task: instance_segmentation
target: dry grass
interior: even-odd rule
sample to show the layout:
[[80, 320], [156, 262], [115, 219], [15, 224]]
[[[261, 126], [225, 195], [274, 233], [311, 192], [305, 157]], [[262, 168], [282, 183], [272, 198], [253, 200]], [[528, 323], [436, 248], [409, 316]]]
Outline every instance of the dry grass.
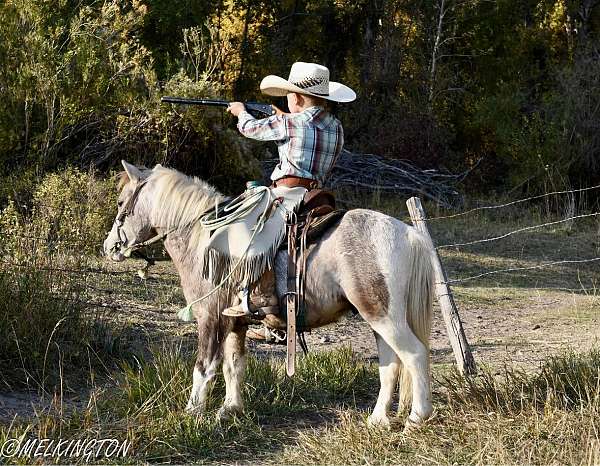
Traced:
[[536, 374], [513, 371], [510, 367], [498, 372], [484, 371], [475, 378], [465, 379], [454, 373], [438, 376], [435, 417], [422, 427], [405, 433], [399, 428], [389, 431], [366, 429], [363, 414], [350, 409], [339, 412], [339, 422], [323, 428], [301, 433], [295, 444], [284, 449], [281, 461], [292, 464], [396, 464], [400, 463], [451, 464], [598, 464], [600, 457], [600, 353], [592, 352], [584, 356], [569, 355], [549, 359]]
[[[400, 463], [459, 464], [598, 464], [600, 435], [600, 353], [596, 351], [581, 355], [569, 354], [549, 359], [537, 372], [530, 374], [509, 368], [482, 371], [477, 377], [465, 379], [453, 372], [436, 370], [434, 400], [435, 416], [422, 427], [403, 433], [401, 416], [390, 430], [371, 429], [366, 426], [366, 407], [371, 405], [377, 385], [376, 366], [359, 360], [347, 349], [313, 355], [301, 359], [297, 377], [291, 380], [285, 376], [282, 360], [251, 358], [245, 395], [249, 402], [247, 413], [224, 424], [214, 419], [218, 403], [213, 401], [206, 416], [196, 417], [182, 412], [189, 387], [190, 355], [178, 347], [162, 347], [155, 352], [153, 360], [125, 366], [105, 388], [95, 390], [87, 407], [68, 414], [58, 409], [27, 422], [19, 422], [0, 428], [0, 440], [26, 432], [41, 437], [89, 437], [129, 439], [133, 442], [131, 462], [241, 462], [283, 464], [396, 464]], [[213, 390], [213, 400], [222, 399], [223, 387], [220, 381]]]

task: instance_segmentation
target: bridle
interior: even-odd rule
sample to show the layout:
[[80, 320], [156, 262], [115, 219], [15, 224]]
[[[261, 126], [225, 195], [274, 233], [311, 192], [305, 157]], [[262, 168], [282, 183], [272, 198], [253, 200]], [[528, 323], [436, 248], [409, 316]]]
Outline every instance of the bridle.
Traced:
[[148, 246], [165, 238], [173, 230], [169, 230], [164, 233], [156, 235], [148, 240], [130, 245], [131, 246], [126, 246], [128, 240], [127, 236], [123, 230], [124, 220], [132, 213], [142, 188], [147, 183], [147, 179], [136, 185], [133, 193], [127, 201], [124, 206], [118, 214], [115, 220], [116, 230], [118, 240], [111, 249], [111, 252], [120, 252], [126, 257], [130, 257], [133, 252]]
[[[146, 179], [137, 184], [132, 194], [116, 217], [115, 221], [117, 237], [118, 240], [112, 247], [110, 251], [114, 253], [119, 252], [125, 257], [130, 257], [133, 252], [151, 245], [166, 238], [171, 233], [177, 230], [177, 228], [172, 228], [145, 241], [126, 246], [128, 240], [123, 228], [124, 222], [127, 216], [131, 215], [139, 196], [141, 190], [148, 180]], [[215, 220], [225, 207], [231, 202], [231, 198], [227, 197], [221, 201], [225, 206], [219, 208], [218, 204], [215, 204]], [[199, 216], [201, 218], [213, 209], [209, 208]], [[152, 261], [138, 253], [141, 257], [149, 262]]]

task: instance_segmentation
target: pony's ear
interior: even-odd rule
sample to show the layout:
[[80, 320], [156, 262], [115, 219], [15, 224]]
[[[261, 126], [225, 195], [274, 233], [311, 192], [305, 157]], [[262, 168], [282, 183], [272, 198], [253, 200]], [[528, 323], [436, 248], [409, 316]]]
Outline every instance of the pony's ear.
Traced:
[[154, 168], [154, 170], [159, 169], [157, 168], [162, 168], [162, 165], [160, 164], [156, 164]]
[[132, 182], [136, 183], [143, 178], [143, 175], [141, 171], [135, 166], [131, 164], [130, 164], [124, 160], [121, 160], [122, 164], [129, 178]]

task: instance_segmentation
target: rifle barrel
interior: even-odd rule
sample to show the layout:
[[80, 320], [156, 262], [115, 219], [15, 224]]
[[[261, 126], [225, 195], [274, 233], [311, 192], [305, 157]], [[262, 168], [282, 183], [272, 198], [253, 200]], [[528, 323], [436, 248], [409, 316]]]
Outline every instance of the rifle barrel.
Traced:
[[225, 100], [205, 99], [198, 99], [175, 97], [169, 96], [161, 97], [161, 102], [172, 103], [176, 104], [197, 105], [218, 106], [227, 107], [230, 102]]
[[[213, 99], [198, 99], [186, 98], [169, 96], [161, 97], [161, 102], [171, 103], [175, 104], [194, 105], [229, 107], [230, 101]], [[255, 102], [246, 102], [245, 104], [246, 110], [256, 117], [259, 116], [270, 116], [276, 113], [274, 108], [270, 104], [266, 104]]]

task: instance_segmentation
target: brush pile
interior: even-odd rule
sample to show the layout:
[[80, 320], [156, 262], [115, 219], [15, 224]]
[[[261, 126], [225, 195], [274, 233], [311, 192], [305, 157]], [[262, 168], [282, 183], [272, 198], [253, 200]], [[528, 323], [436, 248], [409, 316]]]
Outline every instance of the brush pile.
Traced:
[[[409, 196], [415, 195], [435, 202], [439, 205], [446, 208], [459, 208], [463, 203], [464, 197], [456, 190], [456, 186], [468, 175], [469, 171], [459, 174], [453, 174], [431, 169], [427, 170], [420, 169], [406, 160], [392, 159], [372, 154], [354, 153], [344, 148], [327, 182], [327, 189], [338, 190], [345, 188], [351, 188], [361, 191], [369, 192], [378, 191], [382, 193]], [[263, 171], [267, 178], [277, 163], [278, 158], [269, 158], [263, 162]]]

